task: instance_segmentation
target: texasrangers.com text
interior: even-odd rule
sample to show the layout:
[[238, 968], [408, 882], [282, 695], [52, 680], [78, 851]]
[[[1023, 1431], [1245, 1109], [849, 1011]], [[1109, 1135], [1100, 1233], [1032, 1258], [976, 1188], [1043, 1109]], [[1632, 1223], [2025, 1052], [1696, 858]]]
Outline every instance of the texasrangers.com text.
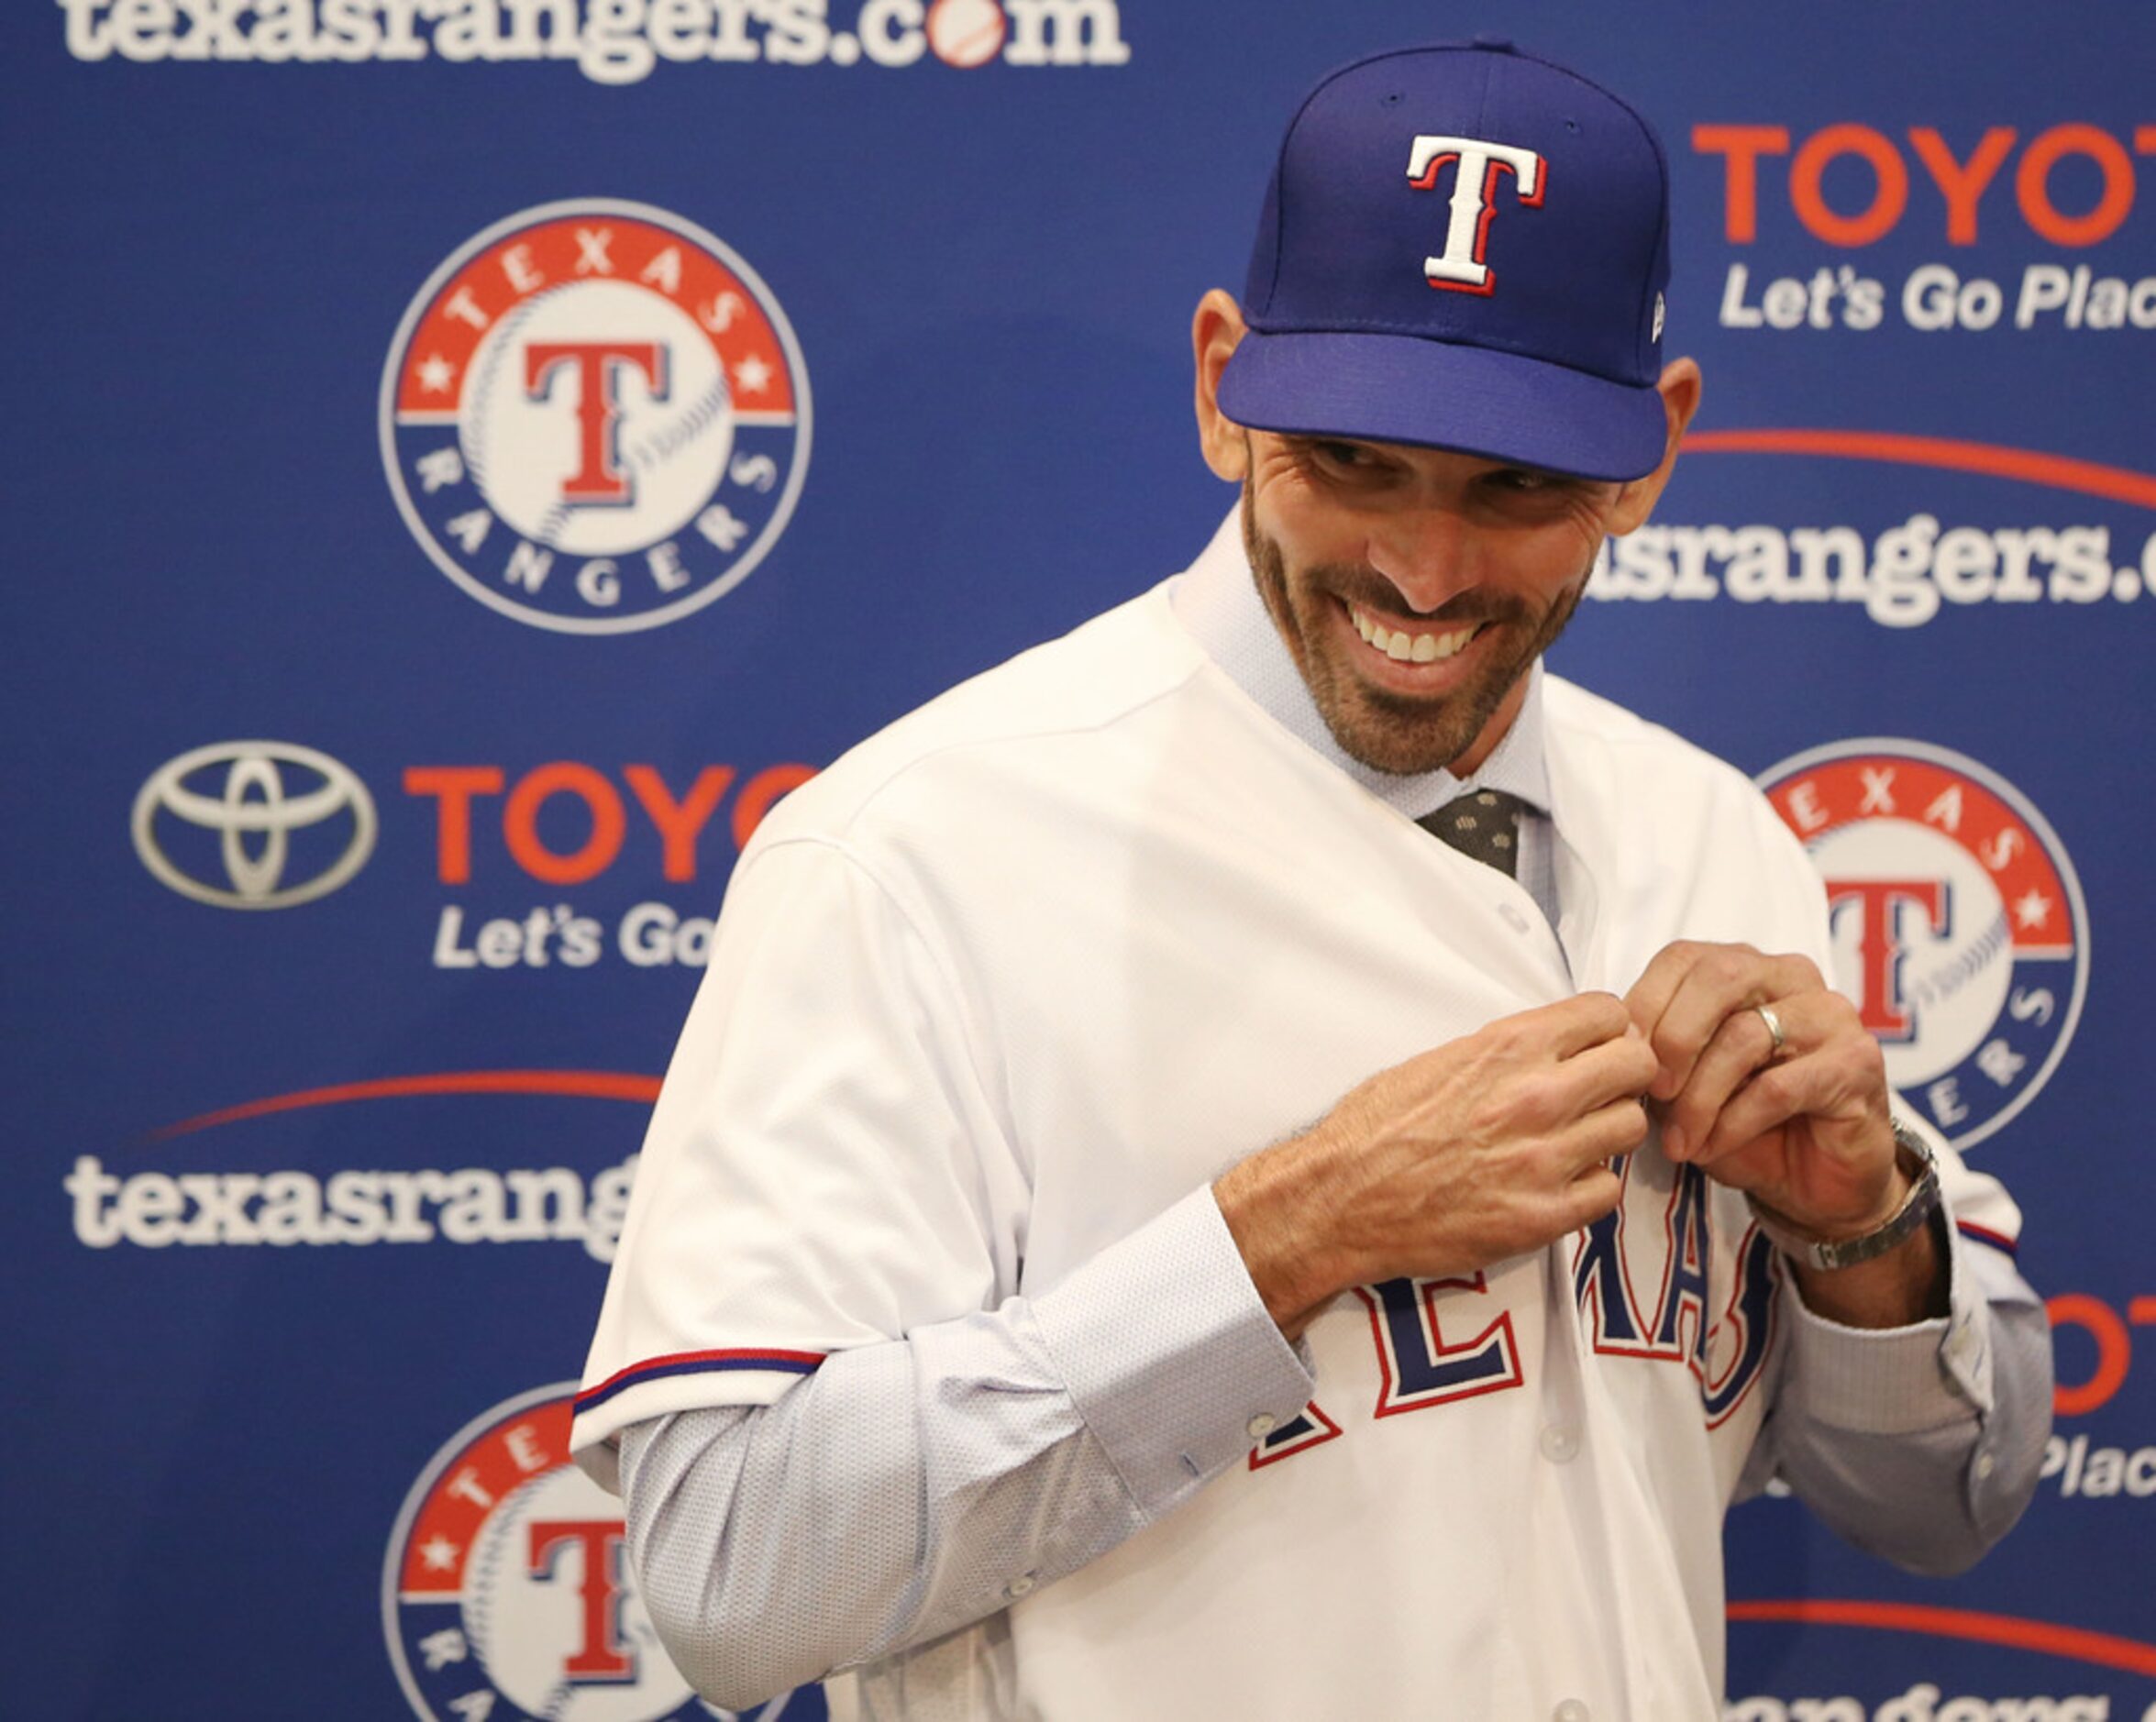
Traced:
[[61, 0], [68, 52], [78, 61], [310, 62], [483, 61], [568, 61], [597, 83], [639, 83], [663, 63], [865, 66], [894, 70], [925, 64], [1071, 68], [1122, 66], [1132, 59], [1114, 0]]
[[574, 1168], [415, 1170], [348, 1169], [324, 1175], [307, 1171], [141, 1173], [121, 1176], [108, 1171], [96, 1156], [84, 1154], [64, 1179], [76, 1241], [88, 1248], [338, 1245], [579, 1242], [594, 1260], [612, 1262], [625, 1216], [637, 1156], [586, 1177]]
[[1709, 601], [1725, 597], [1745, 603], [1851, 605], [1884, 627], [1908, 628], [1929, 623], [1945, 609], [1979, 605], [2127, 603], [2156, 591], [2156, 533], [2128, 553], [2133, 559], [2115, 568], [2111, 532], [2104, 525], [1945, 528], [1935, 515], [1920, 513], [1868, 538], [1855, 527], [1650, 524], [1604, 545], [1586, 595], [1603, 601]]
[[1964, 1693], [1951, 1696], [1935, 1683], [1922, 1682], [1872, 1708], [1853, 1696], [1778, 1698], [1762, 1695], [1726, 1703], [1721, 1722], [2129, 1722], [2132, 1712], [2123, 1709], [2115, 1712], [2109, 1696], [2099, 1694], [1988, 1698]]

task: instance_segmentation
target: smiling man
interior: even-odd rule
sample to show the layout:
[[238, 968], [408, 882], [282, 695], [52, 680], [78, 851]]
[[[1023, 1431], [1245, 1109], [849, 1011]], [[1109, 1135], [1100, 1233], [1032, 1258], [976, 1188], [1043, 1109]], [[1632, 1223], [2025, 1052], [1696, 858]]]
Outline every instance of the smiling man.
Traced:
[[1647, 519], [1699, 395], [1697, 369], [1663, 357], [1667, 174], [1653, 134], [1622, 101], [1545, 61], [1486, 43], [1376, 55], [1320, 83], [1280, 148], [1243, 301], [1211, 293], [1192, 326], [1201, 449], [1242, 500], [1192, 568], [1149, 593], [955, 690], [854, 750], [768, 819], [734, 875], [711, 962], [656, 1113], [578, 1409], [579, 1456], [625, 1496], [634, 1573], [663, 1642], [707, 1698], [737, 1708], [828, 1676], [835, 1715], [925, 1718], [1274, 1716], [1713, 1719], [1722, 1697], [1722, 1513], [1778, 1475], [1852, 1540], [1922, 1571], [1965, 1566], [2007, 1529], [2032, 1490], [2051, 1401], [2042, 1309], [1995, 1242], [2018, 1231], [2005, 1193], [1895, 1116], [1877, 1048], [1824, 980], [1825, 896], [1797, 846], [1741, 774], [1542, 669], [1606, 539]]
[[[1355, 759], [1388, 773], [1475, 772], [1516, 720], [1531, 688], [1526, 672], [1570, 621], [1602, 540], [1629, 532], [1646, 519], [1698, 398], [1698, 370], [1688, 359], [1675, 362], [1656, 388], [1668, 414], [1666, 445], [1645, 477], [1622, 485], [1474, 455], [1329, 436], [1255, 435], [1222, 412], [1219, 393], [1226, 367], [1255, 349], [1235, 301], [1216, 289], [1201, 303], [1194, 328], [1202, 445], [1212, 469], [1244, 485], [1241, 531], [1257, 590], [1332, 736]], [[1303, 552], [1291, 574], [1284, 537]]]

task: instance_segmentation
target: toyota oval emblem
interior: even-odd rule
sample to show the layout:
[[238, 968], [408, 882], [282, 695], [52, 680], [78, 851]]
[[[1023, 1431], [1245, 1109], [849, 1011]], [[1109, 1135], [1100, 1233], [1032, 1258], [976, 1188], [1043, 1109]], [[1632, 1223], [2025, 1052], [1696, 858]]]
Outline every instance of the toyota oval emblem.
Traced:
[[134, 844], [144, 865], [159, 881], [189, 899], [227, 908], [258, 910], [291, 907], [324, 897], [348, 882], [368, 860], [377, 835], [375, 803], [361, 779], [340, 761], [312, 748], [274, 741], [234, 741], [198, 747], [168, 762], [150, 776], [136, 797], [130, 822]]

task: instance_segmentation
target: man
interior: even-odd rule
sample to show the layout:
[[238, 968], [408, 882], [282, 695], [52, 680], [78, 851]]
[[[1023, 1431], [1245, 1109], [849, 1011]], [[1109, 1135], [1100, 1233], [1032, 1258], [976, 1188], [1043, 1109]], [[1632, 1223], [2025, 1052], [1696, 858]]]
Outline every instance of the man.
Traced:
[[1380, 54], [1332, 75], [1296, 115], [1276, 168], [1244, 303], [1209, 293], [1193, 324], [1201, 447], [1242, 506], [1183, 577], [944, 697], [850, 754], [778, 810], [735, 872], [707, 976], [655, 1116], [576, 1422], [583, 1462], [625, 1490], [632, 1561], [663, 1640], [707, 1697], [738, 1706], [833, 1672], [835, 1713], [917, 1717], [1381, 1716], [1712, 1718], [1721, 1697], [1721, 1513], [1778, 1473], [1854, 1540], [1923, 1569], [1965, 1565], [2013, 1521], [2032, 1487], [2050, 1405], [2041, 1310], [2005, 1255], [1961, 1238], [1954, 1219], [2011, 1240], [2018, 1219], [2000, 1189], [1893, 1121], [1877, 1049], [1827, 987], [1824, 895], [1794, 842], [1740, 775], [1540, 669], [1604, 539], [1646, 519], [1699, 394], [1696, 366], [1661, 361], [1667, 175], [1653, 133], [1614, 96], [1546, 62], [1487, 43]]

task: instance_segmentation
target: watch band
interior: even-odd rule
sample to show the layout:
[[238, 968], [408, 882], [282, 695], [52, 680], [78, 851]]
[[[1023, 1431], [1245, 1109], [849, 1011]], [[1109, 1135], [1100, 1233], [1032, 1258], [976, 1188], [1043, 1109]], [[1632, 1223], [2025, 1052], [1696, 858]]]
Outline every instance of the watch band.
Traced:
[[1899, 1246], [1922, 1227], [1940, 1206], [1940, 1193], [1935, 1159], [1928, 1144], [1898, 1119], [1891, 1120], [1898, 1163], [1913, 1180], [1911, 1190], [1897, 1211], [1876, 1229], [1854, 1238], [1829, 1241], [1815, 1238], [1764, 1204], [1748, 1198], [1758, 1227], [1779, 1250], [1800, 1264], [1828, 1272], [1842, 1269], [1876, 1258]]

